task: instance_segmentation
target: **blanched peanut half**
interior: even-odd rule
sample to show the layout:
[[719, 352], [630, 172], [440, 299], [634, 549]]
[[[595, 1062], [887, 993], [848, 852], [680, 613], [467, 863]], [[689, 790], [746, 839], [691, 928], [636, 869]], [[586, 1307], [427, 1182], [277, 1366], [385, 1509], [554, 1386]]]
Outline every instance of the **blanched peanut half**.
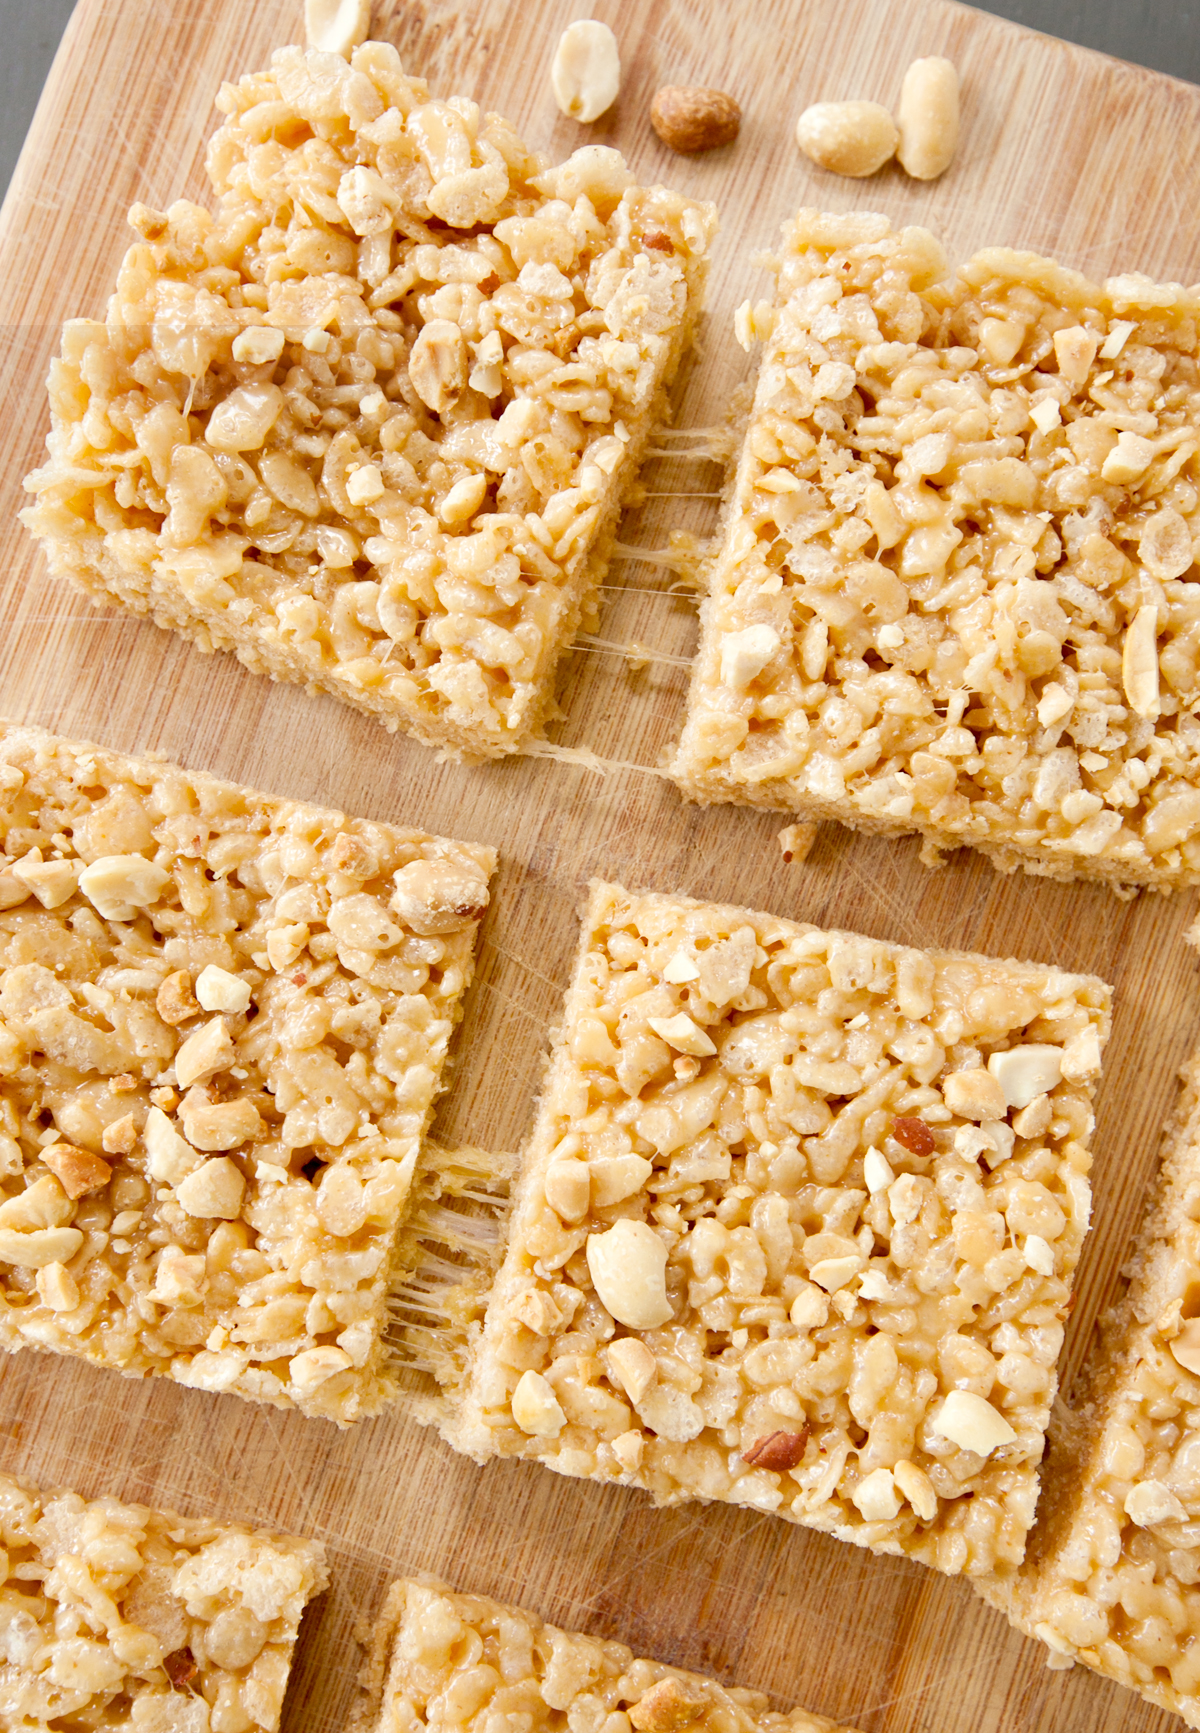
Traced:
[[71, 1227], [59, 1227], [38, 1229], [26, 1232], [0, 1226], [0, 1262], [26, 1268], [41, 1269], [55, 1263], [64, 1263], [74, 1256], [83, 1243], [83, 1232]]
[[988, 1061], [988, 1071], [1000, 1086], [1007, 1106], [1018, 1110], [1026, 1107], [1038, 1096], [1054, 1088], [1062, 1079], [1063, 1048], [1043, 1043], [1027, 1043], [1021, 1046], [991, 1054]]
[[292, 1388], [301, 1394], [308, 1394], [332, 1377], [352, 1366], [353, 1362], [344, 1350], [332, 1344], [318, 1346], [295, 1355], [290, 1360], [289, 1369]]
[[937, 1511], [937, 1497], [931, 1482], [926, 1474], [909, 1460], [901, 1459], [895, 1463], [892, 1472], [896, 1486], [912, 1506], [918, 1517], [924, 1521], [932, 1521]]
[[440, 860], [418, 860], [396, 871], [390, 906], [416, 933], [423, 936], [438, 935], [458, 930], [468, 923], [479, 919], [489, 900], [487, 880], [482, 871], [474, 871], [469, 863]]
[[987, 1400], [972, 1392], [957, 1389], [950, 1392], [931, 1420], [932, 1429], [964, 1450], [970, 1450], [981, 1456], [986, 1456], [996, 1449], [1013, 1442], [1017, 1435], [1011, 1425]]
[[1189, 1320], [1184, 1324], [1177, 1337], [1169, 1344], [1172, 1355], [1184, 1369], [1196, 1375], [1200, 1375], [1200, 1318]]
[[640, 1401], [646, 1390], [656, 1378], [657, 1364], [651, 1351], [637, 1337], [622, 1337], [613, 1342], [606, 1351], [608, 1368], [633, 1402]]
[[897, 130], [890, 113], [878, 103], [855, 100], [840, 102], [823, 102], [812, 105], [801, 114], [796, 127], [796, 136], [800, 149], [819, 166], [848, 177], [861, 178], [874, 174], [897, 150]]
[[180, 1182], [175, 1191], [180, 1207], [190, 1216], [208, 1219], [235, 1220], [240, 1211], [245, 1189], [245, 1181], [240, 1171], [228, 1157], [221, 1156], [206, 1161]]
[[886, 1468], [880, 1468], [865, 1476], [851, 1495], [852, 1501], [858, 1508], [865, 1521], [872, 1522], [893, 1520], [899, 1512], [901, 1500], [892, 1471]]
[[349, 56], [353, 48], [365, 41], [369, 29], [371, 7], [370, 0], [305, 0], [305, 21], [306, 39], [308, 47]]
[[1188, 1512], [1181, 1502], [1169, 1488], [1159, 1481], [1152, 1479], [1135, 1484], [1124, 1500], [1124, 1512], [1138, 1527], [1152, 1527], [1167, 1521], [1188, 1521]]
[[670, 1320], [674, 1312], [666, 1293], [665, 1279], [667, 1252], [662, 1240], [646, 1222], [622, 1219], [606, 1232], [589, 1235], [585, 1246], [588, 1268], [599, 1299], [615, 1320], [637, 1330], [656, 1328]]
[[548, 1380], [536, 1371], [526, 1370], [517, 1385], [512, 1398], [512, 1412], [518, 1426], [527, 1434], [533, 1436], [556, 1436], [566, 1423], [566, 1416]]
[[1158, 611], [1154, 603], [1140, 607], [1126, 630], [1122, 656], [1122, 677], [1125, 693], [1131, 708], [1140, 717], [1156, 719], [1160, 712], [1159, 664], [1157, 643]]
[[84, 869], [79, 878], [79, 888], [105, 920], [130, 920], [138, 908], [149, 907], [158, 901], [170, 875], [163, 869], [139, 854], [102, 856]]
[[920, 181], [936, 178], [949, 166], [957, 147], [959, 128], [959, 78], [953, 63], [941, 56], [917, 59], [909, 67], [903, 80], [897, 117], [899, 130], [898, 159], [907, 173]]
[[596, 20], [577, 20], [561, 35], [552, 64], [551, 83], [556, 103], [564, 115], [584, 123], [593, 122], [610, 107], [618, 94], [620, 82], [619, 50], [615, 36], [608, 26]]

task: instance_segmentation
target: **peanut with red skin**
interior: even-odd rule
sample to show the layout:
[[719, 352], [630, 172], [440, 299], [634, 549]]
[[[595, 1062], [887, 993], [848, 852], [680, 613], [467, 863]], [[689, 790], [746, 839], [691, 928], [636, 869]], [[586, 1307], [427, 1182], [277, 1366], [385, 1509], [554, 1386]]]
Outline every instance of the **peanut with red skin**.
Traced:
[[900, 1117], [894, 1123], [892, 1134], [897, 1142], [914, 1155], [925, 1156], [932, 1154], [936, 1146], [932, 1133], [923, 1120], [915, 1117]]
[[741, 111], [738, 103], [724, 92], [704, 87], [665, 86], [657, 92], [651, 107], [651, 123], [659, 138], [673, 150], [685, 154], [711, 149], [735, 141], [740, 127]]
[[755, 1467], [777, 1472], [785, 1471], [797, 1466], [803, 1458], [809, 1435], [809, 1429], [806, 1425], [798, 1432], [779, 1430], [759, 1438], [742, 1455], [745, 1462]]

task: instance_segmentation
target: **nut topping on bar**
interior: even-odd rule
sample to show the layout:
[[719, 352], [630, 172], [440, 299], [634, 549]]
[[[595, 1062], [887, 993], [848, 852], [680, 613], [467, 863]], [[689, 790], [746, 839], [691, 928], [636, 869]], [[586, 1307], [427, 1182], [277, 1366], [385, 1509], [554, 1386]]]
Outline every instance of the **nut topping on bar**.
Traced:
[[913, 1155], [924, 1157], [931, 1155], [936, 1147], [936, 1142], [930, 1129], [920, 1118], [907, 1116], [898, 1118], [893, 1122], [892, 1135], [899, 1144]]
[[786, 1471], [798, 1466], [803, 1459], [810, 1430], [806, 1427], [796, 1432], [776, 1431], [756, 1440], [743, 1454], [743, 1459], [751, 1465], [778, 1472]]
[[677, 1733], [704, 1713], [704, 1700], [697, 1701], [686, 1695], [675, 1678], [665, 1678], [652, 1686], [629, 1711], [629, 1719], [639, 1733]]

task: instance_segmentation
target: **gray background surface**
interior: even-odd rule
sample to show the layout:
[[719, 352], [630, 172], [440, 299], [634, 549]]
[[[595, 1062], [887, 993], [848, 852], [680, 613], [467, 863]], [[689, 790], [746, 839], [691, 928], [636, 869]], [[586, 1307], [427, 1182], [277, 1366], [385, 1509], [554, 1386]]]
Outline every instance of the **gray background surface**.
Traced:
[[[1200, 84], [1200, 0], [995, 0], [981, 8], [1025, 25]], [[5, 191], [54, 53], [73, 8], [74, 0], [0, 0], [0, 192]]]

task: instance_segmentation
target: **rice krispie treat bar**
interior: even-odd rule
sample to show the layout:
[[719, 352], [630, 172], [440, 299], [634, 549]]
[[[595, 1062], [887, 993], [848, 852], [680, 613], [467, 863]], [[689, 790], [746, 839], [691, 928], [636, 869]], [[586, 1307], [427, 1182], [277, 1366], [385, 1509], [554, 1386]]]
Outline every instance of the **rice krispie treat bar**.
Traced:
[[0, 1670], [0, 1721], [7, 1729], [128, 1728], [134, 1733], [208, 1733], [209, 1727], [270, 1732], [278, 1726], [302, 1609], [328, 1582], [321, 1544], [244, 1527], [187, 1518], [106, 1497], [89, 1502], [71, 1492], [40, 1492], [26, 1481], [3, 1474], [0, 1478], [0, 1535], [3, 1541], [0, 1611], [5, 1641], [5, 1664]]
[[396, 1235], [466, 985], [494, 852], [259, 794], [151, 759], [136, 760], [25, 728], [0, 729], [0, 1346], [66, 1352], [133, 1375], [154, 1373], [347, 1422], [379, 1410], [395, 1385], [382, 1337]]
[[1130, 274], [1098, 284], [1033, 254], [989, 249], [951, 275], [937, 240], [917, 227], [894, 232], [883, 217], [804, 211], [785, 233], [774, 310], [749, 315], [749, 329], [767, 332], [756, 396], [703, 612], [701, 641], [675, 774], [686, 796], [705, 803], [730, 799], [889, 834], [920, 831], [935, 848], [979, 847], [1002, 869], [1173, 889], [1200, 881], [1200, 588], [1193, 563], [1193, 537], [1200, 529], [1200, 292]]
[[1030, 1524], [1071, 1283], [1089, 1213], [1090, 1099], [1109, 1025], [1109, 989], [1097, 979], [1024, 963], [910, 950], [748, 911], [594, 885], [580, 952], [517, 1192], [506, 1256], [494, 1287], [467, 1397], [442, 1424], [451, 1443], [473, 1454], [535, 1457], [566, 1474], [645, 1487], [660, 1504], [698, 1497], [747, 1505], [951, 1572], [983, 1573], [1016, 1565]]
[[699, 313], [714, 208], [636, 183], [616, 151], [590, 145], [556, 168], [528, 151], [504, 121], [465, 98], [433, 101], [388, 44], [365, 42], [352, 56], [281, 48], [267, 70], [223, 87], [217, 103], [227, 117], [207, 151], [216, 214], [182, 200], [163, 213], [136, 206], [130, 219], [142, 237], [126, 255], [105, 321], [72, 321], [51, 372], [49, 462], [26, 481], [38, 500], [23, 515], [57, 574], [274, 677], [324, 689], [385, 722], [460, 755], [495, 756], [518, 749], [552, 711], [554, 663], [594, 604], [620, 509]]
[[1059, 1665], [1080, 1661], [1200, 1727], [1200, 1357], [1200, 1061], [1199, 1054], [1188, 1065], [1181, 1105], [1169, 1130], [1160, 1193], [1140, 1240], [1122, 1320], [1088, 1369], [1089, 1403], [1072, 1403], [1049, 1461], [1044, 1511], [1031, 1539], [1027, 1560], [1015, 1580], [976, 1586], [1020, 1628], [1047, 1644]]
[[478, 1596], [458, 1594], [428, 1580], [401, 1579], [391, 1587], [372, 1635], [362, 1702], [349, 1733], [416, 1733], [422, 1728], [465, 1724], [483, 1712], [493, 1733], [555, 1733], [565, 1724], [605, 1725], [616, 1733], [632, 1726], [639, 1733], [680, 1733], [685, 1726], [697, 1733], [854, 1733], [805, 1710], [772, 1713], [762, 1692], [724, 1687], [713, 1680], [635, 1656], [624, 1644], [562, 1631], [521, 1610]]

